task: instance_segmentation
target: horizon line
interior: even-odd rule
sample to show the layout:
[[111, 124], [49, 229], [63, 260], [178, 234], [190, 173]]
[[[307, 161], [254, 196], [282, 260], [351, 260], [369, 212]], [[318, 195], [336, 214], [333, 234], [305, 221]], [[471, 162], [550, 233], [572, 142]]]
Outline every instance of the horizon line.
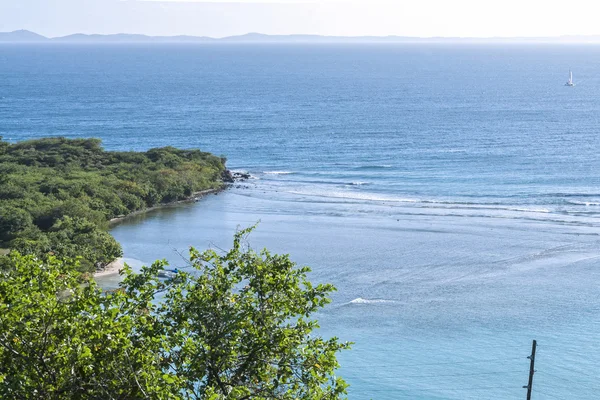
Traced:
[[154, 39], [165, 40], [174, 39], [175, 41], [183, 39], [202, 41], [213, 41], [218, 42], [238, 39], [242, 40], [246, 39], [293, 39], [332, 40], [349, 42], [355, 40], [366, 42], [370, 40], [383, 42], [397, 40], [405, 42], [414, 41], [418, 42], [425, 41], [474, 41], [479, 42], [488, 41], [497, 42], [501, 41], [520, 42], [531, 42], [540, 41], [548, 43], [558, 42], [567, 43], [600, 43], [600, 34], [594, 35], [585, 35], [569, 34], [554, 36], [487, 36], [483, 37], [473, 36], [414, 36], [392, 35], [326, 35], [307, 33], [281, 34], [268, 34], [257, 32], [250, 32], [243, 34], [220, 37], [214, 37], [202, 35], [177, 34], [171, 35], [151, 35], [139, 33], [128, 33], [124, 32], [103, 34], [97, 33], [85, 33], [77, 32], [66, 35], [50, 37], [25, 29], [6, 32], [0, 32], [0, 43], [5, 42], [3, 38], [13, 39], [12, 42], [49, 42], [73, 39], [96, 39], [122, 37], [126, 37], [150, 40]]

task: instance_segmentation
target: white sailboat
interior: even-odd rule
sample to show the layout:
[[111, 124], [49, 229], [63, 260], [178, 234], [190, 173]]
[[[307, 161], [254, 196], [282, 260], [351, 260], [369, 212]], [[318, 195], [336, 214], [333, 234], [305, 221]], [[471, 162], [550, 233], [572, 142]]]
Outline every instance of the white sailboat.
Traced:
[[571, 69], [569, 72], [569, 79], [566, 83], [565, 86], [567, 86], [571, 87], [575, 86], [575, 83], [573, 81], [573, 75]]

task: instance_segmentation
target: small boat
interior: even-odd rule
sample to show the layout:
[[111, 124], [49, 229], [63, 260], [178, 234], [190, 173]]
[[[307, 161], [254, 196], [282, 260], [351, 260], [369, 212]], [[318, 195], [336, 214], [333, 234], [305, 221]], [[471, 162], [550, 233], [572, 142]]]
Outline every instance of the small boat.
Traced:
[[567, 86], [571, 87], [575, 86], [575, 83], [573, 81], [573, 75], [571, 69], [569, 72], [569, 79], [566, 83], [565, 86]]
[[178, 272], [177, 270], [162, 270], [158, 272], [158, 277], [161, 278], [172, 279], [176, 277]]

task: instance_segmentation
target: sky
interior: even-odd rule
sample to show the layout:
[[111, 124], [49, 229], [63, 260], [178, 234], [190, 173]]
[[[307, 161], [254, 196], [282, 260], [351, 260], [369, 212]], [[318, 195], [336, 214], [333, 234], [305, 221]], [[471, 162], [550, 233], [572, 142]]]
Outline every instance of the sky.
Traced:
[[392, 35], [422, 37], [530, 37], [572, 35], [600, 35], [600, 25], [597, 21], [600, 14], [600, 0], [572, 0], [566, 1], [544, 0], [266, 0], [209, 1], [191, 0], [0, 0], [0, 32], [25, 29], [51, 37], [77, 33], [137, 33], [151, 35], [187, 35], [221, 37], [256, 32], [271, 34], [310, 34], [352, 36], [381, 36]]

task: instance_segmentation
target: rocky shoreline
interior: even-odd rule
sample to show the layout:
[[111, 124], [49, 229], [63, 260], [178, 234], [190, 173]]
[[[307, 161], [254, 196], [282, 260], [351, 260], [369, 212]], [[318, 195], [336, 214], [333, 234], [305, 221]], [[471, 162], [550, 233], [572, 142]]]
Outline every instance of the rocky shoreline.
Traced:
[[235, 172], [228, 170], [226, 170], [223, 175], [223, 181], [227, 183], [243, 182], [249, 179], [251, 179], [251, 174], [244, 172], [235, 171]]

